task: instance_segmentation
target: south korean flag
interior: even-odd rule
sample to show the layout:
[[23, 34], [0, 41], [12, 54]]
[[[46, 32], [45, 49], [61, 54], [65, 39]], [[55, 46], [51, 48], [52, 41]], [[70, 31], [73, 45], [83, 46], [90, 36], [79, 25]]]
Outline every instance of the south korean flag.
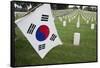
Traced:
[[55, 47], [59, 45], [62, 45], [62, 43], [60, 39], [56, 30], [55, 24], [54, 23], [54, 19], [52, 15], [50, 4], [43, 4], [43, 5], [39, 7], [33, 12], [32, 12], [24, 17], [16, 21], [15, 22], [24, 35], [30, 43], [32, 46], [36, 51], [42, 59], [43, 59], [50, 50]]

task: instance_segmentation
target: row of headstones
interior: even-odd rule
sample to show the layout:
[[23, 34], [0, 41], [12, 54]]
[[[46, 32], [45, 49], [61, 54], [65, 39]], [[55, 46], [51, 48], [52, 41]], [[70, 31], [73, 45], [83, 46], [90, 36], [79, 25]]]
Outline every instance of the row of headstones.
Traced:
[[96, 14], [94, 12], [88, 13], [90, 12], [87, 13], [83, 11], [82, 10], [81, 15], [84, 20], [90, 20], [90, 18], [92, 23], [94, 20], [96, 20]]
[[[73, 45], [78, 46], [80, 43], [80, 33], [76, 33], [78, 32], [74, 33]], [[66, 27], [66, 21], [63, 21], [63, 27]], [[77, 26], [77, 28], [81, 27], [79, 25], [79, 22], [76, 26]]]
[[69, 21], [69, 23], [71, 19], [72, 21], [75, 17], [76, 19], [76, 17], [78, 14], [78, 12], [77, 11], [74, 11], [70, 13], [59, 17], [59, 19], [62, 23], [62, 20], [66, 20], [68, 17]]
[[[74, 35], [73, 44], [77, 46], [80, 44], [80, 33], [74, 33]], [[94, 26], [96, 25], [92, 24], [91, 25], [91, 29], [94, 29]], [[79, 27], [79, 24], [78, 25], [77, 23], [77, 27]], [[78, 19], [78, 23], [79, 23], [79, 18]]]
[[[74, 33], [73, 45], [78, 46], [80, 43], [80, 33]], [[78, 29], [80, 26], [80, 17], [78, 17], [78, 20], [76, 26]], [[66, 25], [66, 21], [63, 21], [63, 27], [67, 26]], [[93, 30], [95, 25], [93, 24], [91, 24], [91, 29]]]
[[[62, 22], [64, 20], [68, 19], [68, 22], [70, 22], [72, 20], [75, 19], [78, 14], [80, 14], [84, 20], [84, 21], [86, 21], [87, 24], [89, 23], [90, 20], [91, 22], [96, 21], [96, 17], [93, 12], [93, 14], [90, 14], [89, 12], [87, 13], [83, 11], [74, 11], [73, 13], [70, 14], [68, 14], [64, 16], [59, 17], [60, 22]], [[89, 13], [89, 14], [88, 14]]]
[[[78, 46], [80, 43], [80, 33], [76, 33], [78, 32], [74, 33], [73, 45], [74, 45]], [[77, 21], [76, 27], [79, 28], [80, 26], [80, 22], [78, 17], [78, 23]], [[94, 30], [95, 26], [95, 24], [91, 24], [91, 30]]]
[[[76, 33], [78, 32], [74, 33], [73, 45], [77, 46], [80, 45], [80, 33]], [[78, 16], [78, 20], [76, 26], [78, 29], [80, 26], [80, 21]], [[93, 24], [91, 24], [91, 30], [93, 30], [95, 25]]]
[[[80, 33], [76, 33], [78, 32], [74, 33], [73, 45], [77, 45], [76, 46], [80, 45]], [[94, 24], [91, 24], [91, 29], [94, 29]]]
[[92, 22], [96, 21], [92, 18], [94, 17], [90, 18], [86, 19], [88, 18], [86, 18], [82, 15], [81, 15], [84, 21], [86, 21], [86, 24], [89, 24], [90, 20]]
[[78, 14], [74, 14], [72, 15], [67, 15], [60, 17], [58, 17], [59, 21], [62, 22], [64, 20], [68, 20], [68, 22], [72, 22], [70, 21], [76, 18]]
[[83, 19], [86, 20], [91, 20], [89, 19], [93, 20], [91, 21], [96, 20], [96, 12], [92, 12], [88, 11], [80, 10], [80, 12], [79, 12]]
[[[86, 21], [87, 25], [90, 21], [91, 19], [91, 22], [96, 21], [96, 17], [94, 16], [95, 15], [87, 16], [87, 20], [85, 16], [89, 14], [81, 14], [82, 18]], [[92, 31], [93, 30], [95, 26], [96, 25], [92, 23], [91, 26]]]
[[[79, 16], [76, 24], [77, 29], [78, 28], [80, 28], [80, 18]], [[63, 23], [63, 27], [66, 27], [67, 25], [67, 23], [64, 19]], [[92, 31], [95, 27], [95, 24], [92, 23], [91, 26]], [[87, 23], [89, 23], [89, 20], [87, 20]]]
[[[74, 34], [73, 45], [78, 46], [80, 43], [80, 33], [76, 32]], [[76, 25], [77, 28], [80, 28], [80, 16], [78, 16], [78, 19]], [[63, 27], [66, 27], [67, 22], [64, 20], [63, 23]], [[95, 27], [95, 24], [91, 24], [91, 29], [92, 31]], [[89, 23], [89, 20], [87, 20], [87, 23]], [[93, 21], [93, 20], [92, 19], [92, 21]]]
[[[80, 33], [74, 33], [73, 45], [78, 46], [80, 43]], [[64, 19], [63, 23], [63, 27], [66, 27], [67, 23]], [[59, 20], [62, 21], [62, 19], [63, 18], [59, 17]], [[77, 24], [77, 27], [79, 27], [79, 24]]]
[[96, 17], [92, 15], [90, 16], [86, 16], [89, 14], [81, 14], [82, 18], [85, 20], [90, 20], [91, 19], [92, 23], [95, 19], [96, 21]]
[[[68, 22], [72, 22], [70, 21], [74, 19], [77, 17], [78, 13], [78, 11], [72, 14], [73, 15], [69, 14], [71, 15], [67, 15], [60, 17], [59, 18], [60, 22], [62, 22], [64, 20], [68, 19]], [[97, 19], [93, 17], [95, 16], [86, 16], [88, 17], [84, 16], [89, 14], [82, 14], [84, 13], [80, 14], [82, 17], [86, 22], [88, 24], [90, 20], [92, 22], [96, 20]]]

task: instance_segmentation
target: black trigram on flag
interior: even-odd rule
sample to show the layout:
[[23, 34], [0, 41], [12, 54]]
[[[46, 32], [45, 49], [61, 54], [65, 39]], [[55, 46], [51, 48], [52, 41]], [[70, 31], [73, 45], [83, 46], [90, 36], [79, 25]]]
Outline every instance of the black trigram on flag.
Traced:
[[52, 41], [54, 41], [55, 40], [57, 36], [54, 34], [53, 33], [50, 39]]
[[39, 44], [39, 50], [45, 49], [45, 44], [41, 44], [40, 46]]
[[36, 26], [35, 24], [31, 24], [28, 29], [27, 32], [28, 34], [32, 34]]
[[49, 15], [45, 15], [43, 14], [41, 18], [41, 21], [48, 21]]

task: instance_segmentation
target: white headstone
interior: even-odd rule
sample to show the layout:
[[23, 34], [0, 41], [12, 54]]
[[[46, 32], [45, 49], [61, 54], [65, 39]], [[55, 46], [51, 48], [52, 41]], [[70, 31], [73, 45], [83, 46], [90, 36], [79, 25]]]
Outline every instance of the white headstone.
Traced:
[[93, 22], [93, 17], [91, 21]]
[[59, 19], [62, 23], [62, 17], [59, 17]]
[[73, 44], [77, 46], [78, 45], [80, 44], [80, 33], [74, 33], [74, 37]]
[[70, 24], [71, 19], [70, 21], [70, 18], [68, 18]]
[[63, 27], [67, 26], [66, 25], [66, 21], [63, 21]]
[[87, 23], [88, 25], [89, 21], [88, 19], [86, 23]]
[[80, 17], [78, 17], [78, 22], [77, 20], [76, 27], [79, 28], [80, 26]]
[[79, 28], [80, 27], [80, 23], [78, 22], [77, 21], [76, 27]]
[[93, 30], [95, 25], [93, 24], [91, 24], [91, 29]]
[[76, 17], [75, 15], [74, 18]]

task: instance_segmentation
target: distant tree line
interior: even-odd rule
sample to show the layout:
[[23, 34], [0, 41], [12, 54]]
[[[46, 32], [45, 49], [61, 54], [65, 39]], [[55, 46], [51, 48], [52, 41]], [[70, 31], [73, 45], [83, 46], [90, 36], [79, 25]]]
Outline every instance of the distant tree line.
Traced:
[[[87, 11], [97, 11], [97, 7], [94, 7], [94, 6], [85, 6], [85, 7], [83, 5], [73, 5], [73, 7], [70, 8], [69, 6], [70, 6], [69, 4], [51, 4], [51, 7], [53, 10], [62, 10], [62, 9], [81, 9], [81, 10], [87, 10]], [[15, 7], [15, 11], [26, 12], [26, 11], [29, 11], [31, 9], [37, 6], [37, 5], [41, 3], [33, 3], [33, 2], [30, 2], [30, 3], [29, 2], [25, 2], [25, 3], [23, 2], [22, 4], [21, 2], [17, 2], [17, 3], [15, 3], [16, 5], [21, 6], [21, 8], [20, 7]], [[27, 8], [31, 5], [31, 8], [30, 9]], [[79, 6], [78, 8], [77, 6]], [[42, 4], [42, 3], [41, 4]], [[84, 7], [84, 8], [83, 8]]]

